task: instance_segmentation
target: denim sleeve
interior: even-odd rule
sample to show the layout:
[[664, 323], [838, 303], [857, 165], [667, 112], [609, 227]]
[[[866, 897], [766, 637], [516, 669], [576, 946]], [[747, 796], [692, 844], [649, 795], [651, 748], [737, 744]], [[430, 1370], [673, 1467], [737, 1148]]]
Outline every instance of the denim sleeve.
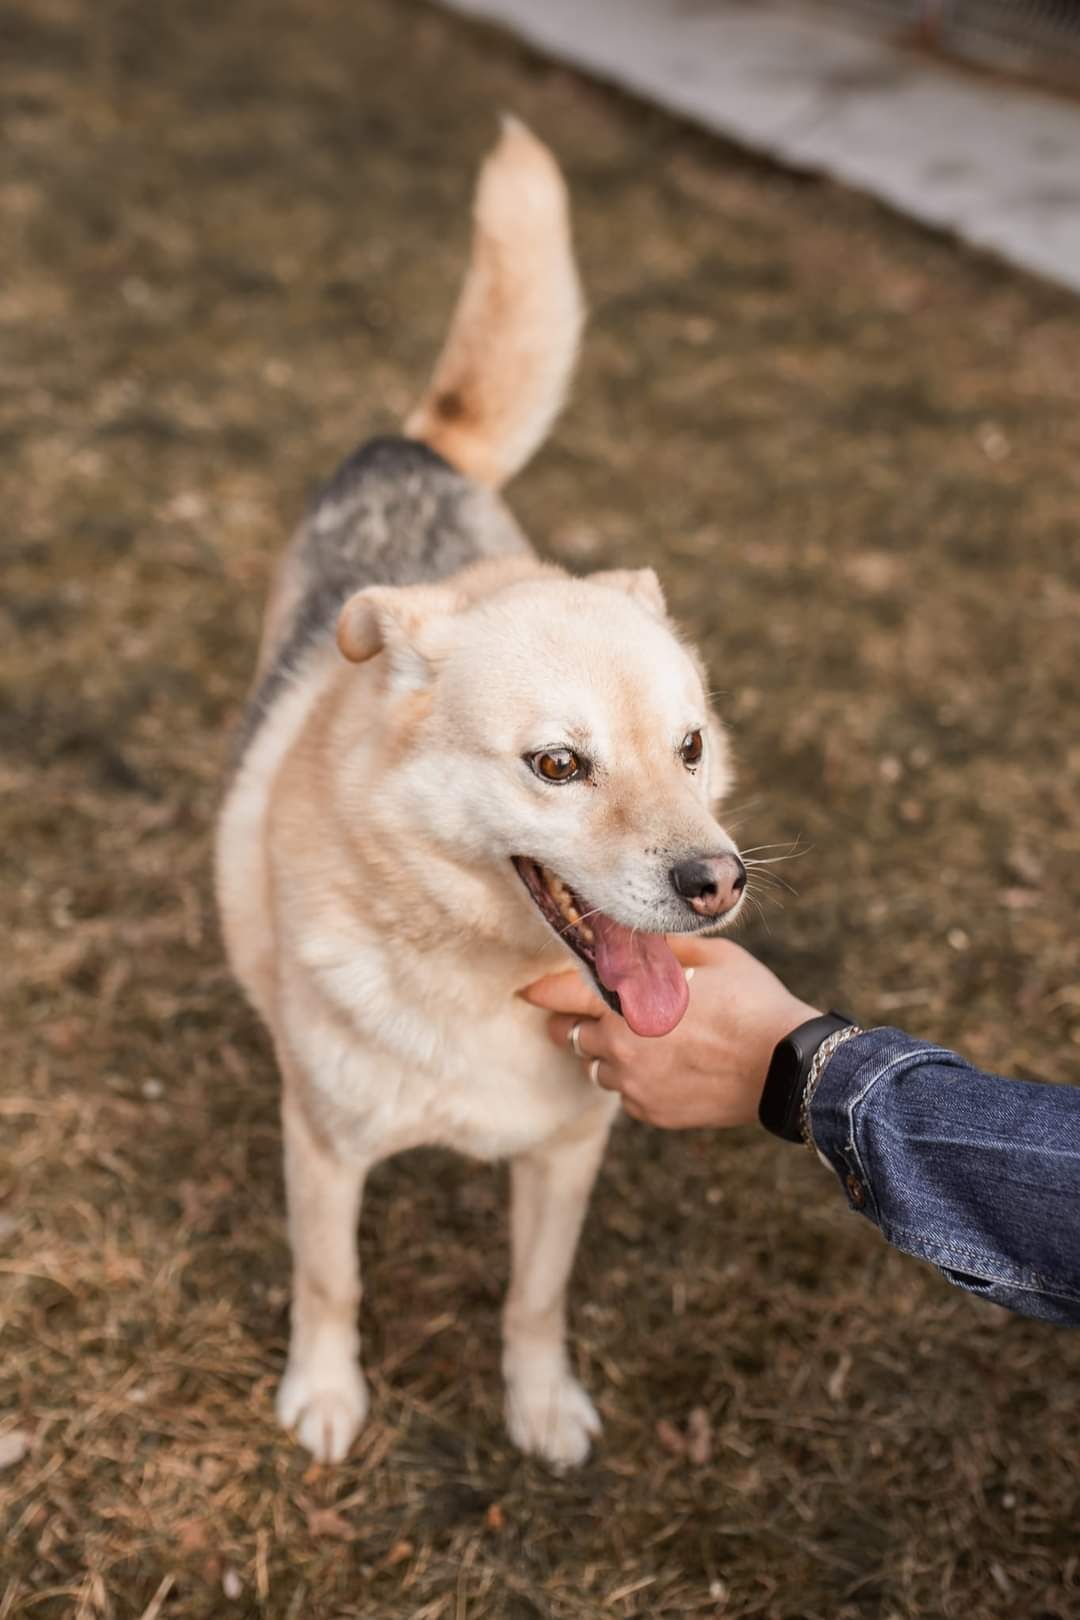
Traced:
[[1080, 1325], [1080, 1087], [1011, 1080], [981, 1072], [955, 1054], [892, 1029], [873, 1029], [843, 1042], [827, 1065], [812, 1101], [810, 1123], [816, 1148], [840, 1178], [851, 1208], [874, 1221], [890, 1245], [934, 1264], [949, 1281], [1009, 1309], [1065, 1325]]

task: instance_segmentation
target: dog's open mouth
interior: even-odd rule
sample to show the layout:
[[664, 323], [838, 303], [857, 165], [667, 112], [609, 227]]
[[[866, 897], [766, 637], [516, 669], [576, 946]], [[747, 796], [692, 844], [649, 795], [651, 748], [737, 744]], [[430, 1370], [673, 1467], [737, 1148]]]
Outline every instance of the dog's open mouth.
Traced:
[[645, 1036], [663, 1036], [675, 1028], [684, 1014], [689, 1000], [685, 974], [663, 935], [646, 933], [626, 927], [582, 900], [561, 878], [533, 859], [514, 856], [514, 866], [542, 916], [561, 939], [587, 965], [606, 1004], [624, 1017], [634, 1033]]

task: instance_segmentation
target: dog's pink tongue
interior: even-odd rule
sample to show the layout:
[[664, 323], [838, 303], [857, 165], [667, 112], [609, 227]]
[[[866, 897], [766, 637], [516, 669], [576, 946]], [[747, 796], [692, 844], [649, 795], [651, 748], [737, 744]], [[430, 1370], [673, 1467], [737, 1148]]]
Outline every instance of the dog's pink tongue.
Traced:
[[638, 1035], [655, 1037], [667, 1034], [679, 1023], [688, 1005], [689, 995], [685, 974], [663, 936], [632, 931], [601, 913], [594, 913], [589, 920], [594, 931], [597, 973], [604, 986], [619, 995], [622, 1012], [630, 1028]]

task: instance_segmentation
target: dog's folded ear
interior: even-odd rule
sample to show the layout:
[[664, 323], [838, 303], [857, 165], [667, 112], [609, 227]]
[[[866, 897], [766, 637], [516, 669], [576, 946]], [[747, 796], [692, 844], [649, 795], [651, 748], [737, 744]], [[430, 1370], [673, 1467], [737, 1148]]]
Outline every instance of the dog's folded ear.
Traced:
[[656, 618], [664, 620], [667, 614], [666, 601], [658, 576], [652, 568], [647, 567], [640, 569], [617, 569], [600, 571], [587, 576], [591, 583], [622, 591], [637, 601]]
[[407, 587], [370, 587], [355, 594], [344, 603], [337, 622], [336, 638], [339, 649], [348, 661], [361, 663], [385, 652], [391, 688], [398, 691], [418, 690], [430, 684], [436, 662], [445, 647], [449, 621], [462, 605], [458, 592], [442, 584], [424, 584]]

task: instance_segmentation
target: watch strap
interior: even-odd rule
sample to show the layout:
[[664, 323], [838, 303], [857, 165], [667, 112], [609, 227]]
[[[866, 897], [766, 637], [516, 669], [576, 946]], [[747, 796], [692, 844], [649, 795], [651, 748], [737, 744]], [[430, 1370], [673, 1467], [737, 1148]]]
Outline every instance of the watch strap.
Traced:
[[805, 1022], [792, 1031], [777, 1044], [772, 1057], [759, 1104], [759, 1121], [768, 1130], [786, 1141], [803, 1142], [803, 1099], [815, 1057], [827, 1038], [841, 1031], [854, 1027], [855, 1021], [845, 1014], [833, 1010]]

